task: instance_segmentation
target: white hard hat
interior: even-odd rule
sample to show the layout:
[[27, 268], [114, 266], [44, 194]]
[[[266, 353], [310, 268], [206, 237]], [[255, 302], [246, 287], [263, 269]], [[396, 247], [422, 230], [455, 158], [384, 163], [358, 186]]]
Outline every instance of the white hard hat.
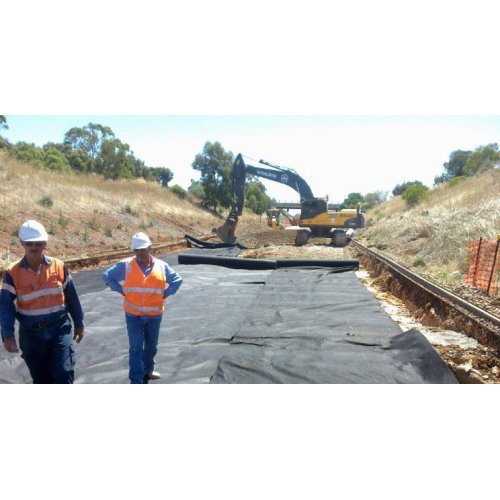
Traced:
[[145, 233], [141, 232], [140, 232], [133, 235], [132, 240], [131, 246], [131, 250], [138, 250], [147, 248], [151, 246], [151, 242], [149, 238]]
[[26, 242], [44, 242], [48, 241], [48, 235], [43, 225], [38, 222], [34, 220], [29, 220], [21, 225], [18, 235], [20, 240]]

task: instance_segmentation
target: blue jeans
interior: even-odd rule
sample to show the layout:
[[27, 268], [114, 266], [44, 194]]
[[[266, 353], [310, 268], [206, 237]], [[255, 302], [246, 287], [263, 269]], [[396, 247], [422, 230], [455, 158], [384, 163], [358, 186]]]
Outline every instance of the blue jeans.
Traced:
[[73, 337], [71, 333], [71, 322], [68, 316], [64, 316], [54, 322], [41, 328], [20, 324], [19, 333], [19, 346], [32, 378], [34, 384], [72, 384], [74, 380], [74, 369], [76, 358], [73, 346]]
[[152, 316], [135, 316], [126, 312], [125, 316], [129, 340], [129, 378], [131, 383], [136, 384], [144, 384], [144, 375], [153, 370], [155, 365], [154, 358], [157, 352], [160, 326], [162, 319], [162, 315]]

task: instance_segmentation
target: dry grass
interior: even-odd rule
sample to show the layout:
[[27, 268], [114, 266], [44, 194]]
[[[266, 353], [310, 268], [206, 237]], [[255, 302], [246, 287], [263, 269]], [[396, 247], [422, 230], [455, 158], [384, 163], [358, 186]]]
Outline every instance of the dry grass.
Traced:
[[44, 224], [50, 235], [47, 253], [63, 257], [81, 256], [127, 246], [133, 233], [142, 230], [149, 234], [153, 242], [167, 241], [181, 238], [187, 233], [199, 236], [208, 232], [221, 221], [208, 212], [188, 201], [182, 199], [159, 185], [142, 180], [124, 181], [106, 180], [98, 176], [90, 176], [42, 170], [12, 158], [5, 151], [0, 151], [0, 269], [23, 254], [16, 235], [19, 225], [27, 219], [36, 219]]
[[[188, 201], [181, 199], [161, 186], [141, 180], [127, 181], [110, 181], [97, 176], [86, 176], [73, 173], [64, 174], [40, 169], [13, 159], [0, 149], [0, 268], [4, 267], [22, 254], [17, 235], [19, 225], [31, 217], [42, 222], [50, 233], [48, 253], [62, 257], [77, 257], [128, 246], [132, 234], [141, 230], [147, 232], [155, 243], [181, 239], [187, 233], [197, 236], [208, 233], [224, 221]], [[467, 242], [482, 237], [493, 237], [500, 233], [500, 170], [495, 170], [450, 186], [445, 185], [433, 190], [423, 202], [409, 210], [399, 195], [368, 212], [369, 226], [357, 235], [370, 245], [386, 251], [410, 266], [417, 267], [445, 280], [459, 282], [463, 279]], [[246, 213], [239, 223], [238, 232], [244, 245], [245, 225], [254, 226], [260, 218]]]
[[462, 281], [465, 263], [467, 243], [480, 237], [496, 237], [500, 232], [500, 170], [494, 170], [451, 186], [443, 185], [432, 191], [428, 197], [413, 209], [406, 209], [400, 196], [393, 198], [368, 213], [369, 226], [358, 234], [369, 244], [394, 254], [407, 264], [422, 268], [446, 281], [457, 282]]

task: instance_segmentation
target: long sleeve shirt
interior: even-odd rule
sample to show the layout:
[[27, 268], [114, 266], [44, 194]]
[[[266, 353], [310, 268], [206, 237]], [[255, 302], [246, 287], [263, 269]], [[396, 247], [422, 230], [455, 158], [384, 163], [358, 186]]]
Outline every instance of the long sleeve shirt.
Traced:
[[[110, 289], [123, 295], [123, 291], [122, 284], [125, 279], [126, 267], [126, 263], [123, 259], [111, 267], [103, 273], [103, 279], [106, 285], [110, 287]], [[181, 285], [183, 280], [181, 276], [176, 273], [167, 263], [159, 259], [152, 258], [163, 265], [168, 286], [163, 295], [165, 297], [175, 294]], [[138, 260], [137, 263], [143, 272], [144, 276], [148, 276], [152, 270], [152, 266], [148, 267], [144, 267]]]
[[[27, 325], [42, 322], [49, 322], [55, 320], [62, 315], [60, 311], [47, 314], [26, 316], [18, 313], [16, 308], [17, 292], [13, 278], [9, 272], [5, 270], [3, 278], [2, 286], [0, 290], [0, 322], [2, 338], [14, 336], [15, 328], [15, 320], [17, 315], [18, 320]], [[68, 269], [64, 265], [64, 274], [63, 291], [65, 299], [65, 305], [66, 309], [63, 313], [69, 312], [74, 324], [75, 328], [80, 328], [84, 327], [84, 315], [74, 283]], [[28, 263], [25, 257], [18, 264], [24, 268], [28, 268]], [[44, 255], [42, 265], [50, 265], [51, 259]]]

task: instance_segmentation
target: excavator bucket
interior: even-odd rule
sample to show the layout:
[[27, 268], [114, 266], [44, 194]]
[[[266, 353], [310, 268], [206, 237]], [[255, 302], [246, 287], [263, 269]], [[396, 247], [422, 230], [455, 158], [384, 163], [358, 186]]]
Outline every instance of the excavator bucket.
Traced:
[[213, 229], [212, 232], [218, 236], [224, 243], [229, 244], [234, 244], [237, 238], [234, 236], [238, 220], [238, 216], [234, 213], [230, 213], [225, 222], [222, 226]]

